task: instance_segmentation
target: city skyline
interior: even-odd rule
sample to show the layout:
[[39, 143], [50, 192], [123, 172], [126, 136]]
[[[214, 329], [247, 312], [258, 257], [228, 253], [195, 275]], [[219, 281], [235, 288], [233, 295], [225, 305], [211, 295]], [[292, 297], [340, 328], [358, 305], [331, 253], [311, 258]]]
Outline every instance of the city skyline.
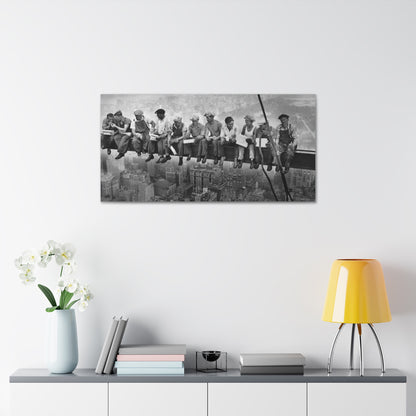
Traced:
[[[169, 161], [165, 164], [158, 164], [154, 161], [148, 162], [131, 152], [118, 161], [102, 150], [101, 155], [101, 201], [151, 202], [176, 201], [192, 202], [215, 201], [231, 202], [256, 201], [275, 201], [270, 186], [261, 169], [252, 171], [247, 167], [235, 170], [230, 162], [225, 162], [223, 168], [219, 168], [211, 162], [203, 165], [194, 161], [185, 162], [184, 166], [178, 166], [176, 160]], [[300, 202], [315, 201], [315, 171], [300, 169], [292, 169], [285, 177], [294, 200]], [[271, 172], [271, 180], [279, 201], [285, 201], [285, 191], [281, 181], [279, 173]]]

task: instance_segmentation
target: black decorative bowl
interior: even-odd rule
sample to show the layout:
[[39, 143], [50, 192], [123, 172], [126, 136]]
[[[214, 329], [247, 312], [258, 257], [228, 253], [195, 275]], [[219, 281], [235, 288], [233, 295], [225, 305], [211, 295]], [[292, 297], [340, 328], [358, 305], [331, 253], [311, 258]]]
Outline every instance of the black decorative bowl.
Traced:
[[221, 354], [221, 351], [202, 351], [202, 355], [205, 360], [209, 362], [213, 362], [217, 361]]

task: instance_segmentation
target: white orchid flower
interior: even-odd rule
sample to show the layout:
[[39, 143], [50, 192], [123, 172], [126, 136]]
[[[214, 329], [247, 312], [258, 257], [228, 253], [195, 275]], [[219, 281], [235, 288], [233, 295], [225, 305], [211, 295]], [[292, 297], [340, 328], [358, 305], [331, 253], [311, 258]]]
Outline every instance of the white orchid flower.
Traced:
[[37, 250], [31, 249], [32, 250], [27, 250], [21, 255], [22, 263], [27, 264], [37, 264], [40, 260], [40, 256]]
[[81, 300], [78, 305], [78, 310], [82, 312], [86, 310], [88, 306], [88, 302], [84, 300]]
[[38, 265], [42, 267], [46, 267], [49, 262], [50, 262], [51, 258], [51, 250], [48, 244], [47, 244], [43, 246], [39, 253], [40, 259]]
[[24, 264], [20, 269], [21, 271], [20, 276], [22, 275], [29, 276], [33, 276], [35, 268], [35, 266], [30, 264]]
[[19, 276], [23, 284], [27, 285], [32, 283], [35, 282], [36, 278], [35, 277], [30, 275], [26, 275], [22, 273]]
[[78, 294], [81, 298], [81, 300], [84, 300], [88, 302], [94, 298], [94, 297], [89, 288], [88, 285], [80, 285], [78, 290]]
[[22, 270], [26, 270], [28, 266], [28, 264], [23, 263], [23, 260], [22, 255], [15, 260], [15, 265], [17, 269]]
[[59, 249], [60, 249], [61, 245], [55, 241], [53, 240], [48, 240], [46, 244], [48, 247], [49, 251], [51, 254], [55, 254], [56, 250]]
[[60, 294], [65, 288], [66, 287], [66, 283], [64, 279], [59, 279], [61, 280], [58, 280], [57, 288], [57, 292]]
[[37, 279], [33, 275], [33, 269], [30, 267], [29, 266], [26, 270], [19, 274], [19, 277], [21, 280], [25, 285], [33, 282]]
[[46, 267], [49, 263], [51, 259], [50, 257], [45, 257], [43, 258], [39, 261], [38, 266], [43, 267], [41, 268], [46, 268]]
[[90, 292], [87, 293], [87, 294], [83, 296], [83, 300], [88, 301], [88, 302], [91, 301], [94, 297], [94, 295]]
[[77, 280], [74, 279], [70, 281], [66, 284], [65, 290], [71, 293], [75, 293], [78, 289], [79, 284]]
[[61, 246], [55, 249], [55, 259], [57, 264], [61, 266], [66, 262], [70, 262], [74, 256], [75, 252], [75, 248], [72, 244], [66, 243]]
[[74, 274], [77, 268], [77, 264], [73, 259], [72, 261], [68, 261], [63, 263], [62, 265], [63, 269], [63, 274], [66, 275]]
[[82, 284], [80, 284], [78, 290], [77, 294], [82, 297], [89, 293], [89, 289], [88, 285]]

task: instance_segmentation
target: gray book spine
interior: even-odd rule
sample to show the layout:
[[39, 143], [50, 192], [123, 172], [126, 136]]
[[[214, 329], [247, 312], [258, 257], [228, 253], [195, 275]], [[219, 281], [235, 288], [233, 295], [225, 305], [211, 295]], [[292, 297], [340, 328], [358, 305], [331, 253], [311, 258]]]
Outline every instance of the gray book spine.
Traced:
[[241, 375], [263, 375], [267, 374], [274, 375], [304, 375], [304, 366], [268, 366], [270, 367], [264, 366], [242, 366], [240, 371]]
[[121, 345], [119, 349], [118, 354], [123, 355], [186, 355], [186, 344], [180, 344], [178, 345]]
[[95, 372], [98, 374], [102, 374], [103, 372], [112, 343], [116, 330], [118, 322], [118, 321], [114, 316], [112, 321], [106, 337], [99, 357]]
[[108, 356], [104, 369], [104, 374], [111, 374], [113, 370], [114, 365], [117, 353], [122, 340], [127, 323], [128, 319], [123, 319], [121, 318], [118, 323], [117, 327], [111, 347]]

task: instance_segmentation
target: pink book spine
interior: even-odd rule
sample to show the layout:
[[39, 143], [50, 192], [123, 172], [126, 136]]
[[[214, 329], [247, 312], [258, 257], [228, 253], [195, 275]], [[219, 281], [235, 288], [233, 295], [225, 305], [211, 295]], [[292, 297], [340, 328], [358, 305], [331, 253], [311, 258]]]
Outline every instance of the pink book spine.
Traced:
[[183, 361], [185, 360], [185, 356], [183, 355], [117, 355], [117, 361], [172, 361]]

